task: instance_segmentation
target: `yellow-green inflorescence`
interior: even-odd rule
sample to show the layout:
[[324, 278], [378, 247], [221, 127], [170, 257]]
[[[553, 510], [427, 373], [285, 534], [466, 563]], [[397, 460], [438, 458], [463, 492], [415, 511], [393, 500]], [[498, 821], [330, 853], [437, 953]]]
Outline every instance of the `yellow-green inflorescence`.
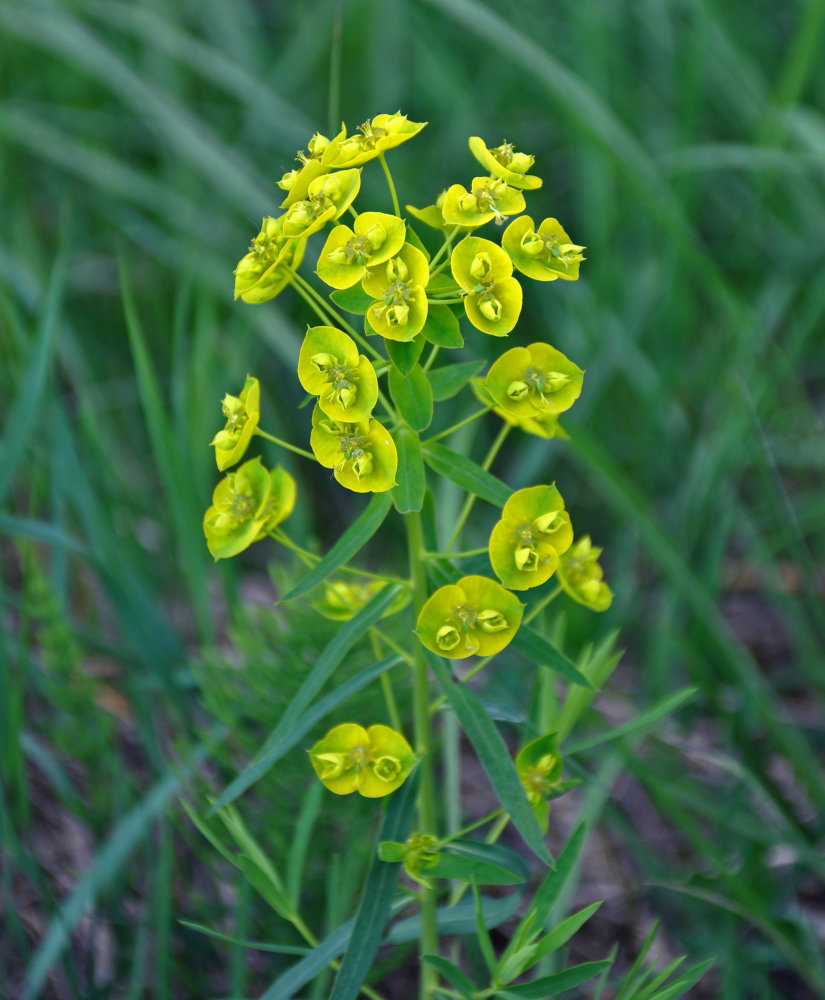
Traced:
[[415, 766], [416, 757], [406, 740], [401, 734], [384, 725], [376, 724], [366, 729], [355, 723], [344, 723], [333, 728], [307, 752], [317, 775], [327, 789], [339, 795], [345, 795], [356, 791], [364, 797], [379, 798], [389, 794], [401, 786]]
[[544, 584], [556, 570], [560, 555], [568, 550], [573, 540], [573, 530], [562, 498], [555, 485], [533, 487], [517, 491], [507, 501], [502, 512], [502, 517], [493, 528], [489, 545], [490, 560], [494, 571], [505, 586], [514, 590], [524, 590]]
[[[432, 397], [450, 378], [440, 379], [444, 350], [462, 345], [457, 320], [462, 311], [473, 328], [493, 337], [506, 337], [516, 327], [522, 308], [521, 276], [540, 281], [577, 280], [585, 247], [574, 243], [556, 217], [527, 216], [525, 195], [541, 187], [534, 156], [505, 141], [491, 147], [479, 136], [469, 138], [469, 149], [482, 168], [467, 187], [454, 182], [424, 209], [406, 208], [413, 223], [424, 222], [441, 245], [428, 250], [401, 212], [385, 155], [417, 135], [426, 123], [412, 121], [399, 112], [373, 116], [352, 133], [344, 125], [333, 138], [316, 132], [278, 183], [285, 195], [279, 217], [267, 216], [235, 271], [235, 296], [252, 305], [267, 302], [291, 284], [318, 317], [318, 325], [307, 328], [297, 360], [298, 381], [316, 401], [311, 417], [310, 452], [276, 440], [259, 428], [260, 386], [250, 375], [237, 396], [227, 394], [223, 401], [224, 426], [213, 438], [217, 468], [223, 473], [241, 461], [254, 434], [284, 445], [330, 469], [339, 485], [356, 493], [382, 493], [410, 483], [411, 465], [399, 471], [396, 439], [404, 461], [411, 463], [410, 435], [432, 418]], [[416, 636], [429, 651], [444, 657], [491, 656], [506, 648], [520, 627], [524, 608], [516, 593], [545, 584], [552, 576], [575, 602], [604, 611], [613, 599], [589, 536], [576, 539], [560, 491], [552, 483], [519, 490], [508, 498], [488, 540], [490, 564], [498, 580], [473, 574], [435, 590], [427, 600], [417, 587]], [[553, 345], [538, 341], [503, 352], [471, 387], [485, 407], [512, 426], [540, 438], [567, 437], [558, 421], [581, 394], [584, 371]], [[269, 471], [257, 457], [238, 466], [218, 483], [203, 521], [207, 544], [215, 559], [232, 557], [275, 530], [295, 505], [296, 483], [281, 467]], [[387, 726], [347, 723], [334, 728], [308, 752], [323, 785], [335, 793], [381, 797], [399, 788], [417, 761], [404, 736]], [[543, 830], [547, 827], [547, 801], [565, 789], [555, 735], [529, 742], [515, 764]], [[351, 619], [386, 583], [378, 578], [356, 582], [328, 579], [313, 605], [322, 615], [341, 622]], [[363, 171], [376, 159], [386, 176], [394, 212], [355, 210]], [[430, 830], [397, 847], [415, 876], [436, 858], [436, 843]], [[331, 306], [298, 272], [309, 238], [318, 233], [317, 277], [330, 289]], [[416, 490], [393, 491], [398, 510], [410, 510]], [[411, 599], [406, 588], [384, 614], [395, 614]], [[426, 361], [416, 365], [424, 339], [434, 346]], [[382, 393], [379, 380], [389, 371], [388, 388]]]
[[461, 658], [472, 655], [488, 656], [501, 651], [512, 639], [519, 627], [523, 613], [523, 604], [498, 582], [482, 576], [465, 576], [456, 583], [439, 588], [424, 604], [418, 617], [416, 632], [425, 647], [438, 654], [450, 658]]

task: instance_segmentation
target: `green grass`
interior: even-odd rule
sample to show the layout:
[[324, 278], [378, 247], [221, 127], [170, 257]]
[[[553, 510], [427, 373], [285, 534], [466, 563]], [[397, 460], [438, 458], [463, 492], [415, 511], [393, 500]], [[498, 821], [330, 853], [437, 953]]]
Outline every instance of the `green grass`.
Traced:
[[[233, 875], [233, 902], [219, 895], [211, 849], [170, 805], [208, 730], [192, 665], [222, 635], [265, 557], [254, 552], [243, 566], [212, 566], [199, 526], [215, 477], [207, 441], [217, 428], [217, 401], [251, 370], [261, 379], [271, 431], [293, 441], [305, 434], [293, 359], [310, 314], [288, 293], [265, 307], [232, 304], [231, 270], [280, 195], [273, 185], [312, 132], [398, 108], [430, 126], [391, 160], [402, 202], [425, 205], [447, 184], [473, 176], [465, 137], [506, 138], [535, 153], [546, 185], [530, 202], [589, 247], [579, 283], [528, 290], [519, 337], [551, 340], [589, 371], [566, 446], [512, 435], [492, 471], [515, 485], [555, 478], [579, 529], [603, 546], [616, 604], [604, 619], [569, 611], [564, 642], [571, 652], [619, 625], [628, 652], [611, 692], [625, 721], [690, 687], [696, 690], [672, 722], [576, 756], [581, 772], [602, 777], [583, 798], [582, 811], [610, 830], [670, 938], [695, 961], [723, 954], [704, 995], [738, 998], [825, 996], [821, 932], [823, 779], [823, 483], [825, 370], [823, 282], [825, 83], [819, 70], [825, 3], [642, 2], [511, 0], [315, 0], [299, 5], [68, 1], [1, 2], [0, 347], [0, 534], [1, 911], [10, 928], [0, 947], [2, 979], [44, 996], [255, 995], [291, 962], [276, 956], [247, 969], [244, 949], [178, 926], [179, 916], [237, 938], [298, 944]], [[332, 543], [329, 520], [349, 525], [361, 506], [332, 507], [322, 477], [281, 453], [309, 497], [290, 533]], [[35, 832], [76, 823], [84, 845], [69, 883], [60, 881]], [[95, 993], [84, 913], [107, 931], [112, 972]], [[310, 854], [316, 929], [322, 935], [353, 913], [339, 899], [324, 925], [324, 873]], [[212, 751], [223, 785], [248, 762], [249, 745]], [[493, 425], [449, 442], [478, 454]], [[595, 700], [581, 742], [606, 731]], [[648, 841], [651, 817], [669, 834], [672, 851]], [[366, 856], [357, 856], [346, 876], [356, 897]], [[457, 495], [446, 488], [439, 509], [448, 524]], [[381, 178], [365, 172], [365, 186], [386, 201]], [[477, 407], [462, 396], [454, 420]]]

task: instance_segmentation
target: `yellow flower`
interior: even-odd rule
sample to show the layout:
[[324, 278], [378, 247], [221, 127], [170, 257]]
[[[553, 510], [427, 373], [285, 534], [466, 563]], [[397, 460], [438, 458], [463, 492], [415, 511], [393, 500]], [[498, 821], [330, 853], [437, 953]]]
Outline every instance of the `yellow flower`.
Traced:
[[308, 186], [306, 197], [291, 204], [284, 217], [283, 226], [283, 234], [290, 239], [302, 239], [318, 231], [328, 222], [337, 219], [350, 205], [355, 198], [360, 188], [360, 170], [354, 169], [319, 176], [312, 180]]
[[565, 592], [574, 600], [597, 612], [607, 610], [612, 602], [612, 592], [603, 579], [603, 570], [598, 561], [602, 549], [591, 545], [590, 536], [584, 536], [574, 543], [568, 551], [561, 557], [558, 568], [558, 579]]
[[314, 454], [322, 466], [333, 469], [334, 476], [340, 484], [355, 492], [383, 492], [394, 487], [398, 461], [396, 447], [390, 435], [378, 421], [373, 419], [356, 422], [339, 422], [326, 416], [317, 405], [312, 416], [312, 429], [310, 444]]
[[493, 220], [498, 224], [502, 223], [505, 217], [516, 215], [525, 209], [525, 200], [521, 192], [510, 186], [503, 180], [492, 177], [477, 177], [473, 179], [471, 192], [458, 183], [447, 190], [442, 209], [443, 220], [450, 226], [457, 225], [476, 227]]
[[501, 244], [518, 269], [527, 276], [542, 281], [549, 281], [558, 279], [577, 280], [579, 275], [579, 264], [585, 259], [582, 254], [585, 247], [573, 244], [567, 234], [555, 218], [544, 219], [537, 231], [532, 218], [525, 216], [513, 221], [504, 232]]
[[259, 422], [259, 400], [260, 392], [258, 380], [248, 375], [239, 397], [226, 394], [222, 404], [222, 410], [226, 420], [225, 428], [215, 435], [211, 443], [215, 448], [215, 456], [218, 469], [222, 471], [236, 463], [243, 455]]
[[234, 297], [251, 304], [260, 304], [277, 296], [289, 280], [289, 269], [295, 269], [301, 264], [306, 241], [287, 238], [284, 234], [284, 218], [265, 217], [261, 229], [250, 245], [249, 251], [239, 262], [235, 271]]
[[564, 508], [564, 502], [556, 487], [540, 485], [514, 492], [504, 506], [501, 519], [493, 528], [490, 539], [489, 551], [492, 568], [504, 585], [513, 590], [523, 590], [538, 586], [546, 582], [555, 571], [561, 554], [569, 548], [574, 538], [569, 515]]
[[517, 152], [511, 143], [504, 141], [497, 147], [488, 148], [480, 137], [469, 137], [469, 148], [474, 156], [494, 177], [504, 179], [510, 186], [523, 190], [533, 190], [542, 186], [541, 178], [527, 173], [534, 163], [535, 159], [534, 155]]
[[[348, 621], [359, 611], [387, 584], [382, 580], [367, 580], [356, 582], [335, 581], [326, 583], [323, 598], [313, 605], [318, 612], [328, 619], [336, 621]], [[381, 617], [388, 617], [400, 611], [410, 600], [409, 590], [401, 590], [398, 596]]]
[[584, 372], [553, 346], [542, 343], [534, 343], [525, 348], [519, 347], [508, 350], [490, 367], [485, 383], [486, 391], [503, 410], [519, 419], [535, 418], [543, 414], [557, 414], [570, 408], [580, 394]]
[[390, 341], [410, 341], [421, 331], [427, 319], [428, 307], [425, 287], [429, 279], [429, 266], [423, 253], [411, 244], [405, 242], [398, 254], [385, 263], [369, 268], [362, 281], [362, 288], [376, 300], [367, 310], [367, 321], [372, 330]]
[[495, 243], [479, 237], [467, 236], [454, 249], [451, 256], [451, 267], [454, 278], [465, 293], [464, 306], [468, 318], [475, 327], [492, 336], [506, 336], [516, 325], [522, 307], [522, 290], [518, 281], [512, 277], [513, 264], [506, 252]]
[[394, 114], [380, 114], [359, 126], [359, 133], [348, 137], [346, 127], [342, 124], [341, 132], [330, 143], [323, 155], [322, 162], [329, 168], [357, 167], [416, 135], [427, 123], [418, 123], [410, 121], [398, 111]]
[[497, 582], [483, 576], [466, 576], [454, 584], [441, 587], [424, 603], [418, 618], [415, 632], [426, 648], [439, 655], [449, 658], [461, 658], [471, 655], [487, 656], [498, 652], [510, 642], [518, 629], [523, 613], [523, 606], [517, 598]]
[[349, 288], [363, 278], [368, 268], [384, 263], [400, 251], [405, 242], [406, 228], [404, 222], [395, 216], [376, 212], [365, 212], [360, 214], [354, 222], [354, 230], [344, 225], [337, 226], [330, 234], [319, 257], [317, 273], [327, 284], [337, 289]]
[[297, 371], [301, 385], [308, 392], [319, 397], [319, 405], [324, 414], [332, 419], [355, 422], [368, 419], [378, 399], [378, 385], [375, 371], [369, 359], [359, 353], [355, 342], [346, 334], [332, 327], [320, 326], [308, 329], [300, 351]]
[[378, 724], [365, 729], [358, 724], [344, 723], [333, 728], [308, 751], [313, 768], [326, 788], [336, 794], [343, 795], [356, 791], [364, 797], [377, 798], [390, 794], [402, 785], [415, 765], [416, 758], [410, 746], [401, 734], [386, 726]]

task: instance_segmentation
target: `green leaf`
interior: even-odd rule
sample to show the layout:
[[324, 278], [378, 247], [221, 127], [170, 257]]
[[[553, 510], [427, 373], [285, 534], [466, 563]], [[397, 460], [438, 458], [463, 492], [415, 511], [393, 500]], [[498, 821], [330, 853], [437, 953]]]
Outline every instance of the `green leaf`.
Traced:
[[537, 979], [531, 982], [513, 985], [498, 991], [496, 996], [510, 1000], [544, 1000], [566, 990], [571, 989], [598, 974], [611, 966], [612, 962], [608, 960], [586, 962], [548, 976]]
[[594, 737], [580, 741], [569, 747], [565, 747], [565, 752], [571, 754], [579, 753], [601, 744], [626, 736], [644, 729], [652, 725], [661, 718], [671, 713], [684, 703], [692, 698], [697, 692], [697, 688], [685, 688], [679, 692], [628, 722], [620, 726]]
[[462, 363], [446, 365], [436, 369], [432, 369], [427, 373], [432, 389], [434, 400], [439, 402], [453, 397], [466, 385], [469, 380], [479, 372], [484, 365], [483, 359]]
[[[366, 604], [350, 621], [343, 623], [331, 641], [325, 647], [265, 744], [258, 759], [233, 780], [217, 800], [213, 812], [229, 804], [265, 772], [282, 752], [281, 744], [295, 739], [295, 732], [303, 726], [300, 718], [348, 652], [352, 645], [364, 636], [368, 630], [392, 604], [400, 589], [398, 585], [387, 585]], [[313, 711], [316, 715], [319, 711], [317, 704]]]
[[537, 942], [534, 958], [536, 962], [558, 950], [592, 915], [602, 904], [601, 900], [592, 904], [567, 918]]
[[418, 434], [407, 426], [401, 426], [393, 434], [398, 454], [397, 484], [391, 491], [392, 500], [399, 514], [421, 511], [426, 485], [426, 474]]
[[[342, 704], [353, 694], [364, 688], [373, 680], [402, 661], [397, 655], [391, 655], [365, 668], [316, 702], [311, 709], [303, 713], [283, 736], [276, 741], [270, 736], [255, 758], [230, 784], [218, 801], [218, 805], [230, 803], [258, 780], [324, 717]], [[222, 803], [225, 795], [227, 803]]]
[[254, 950], [287, 955], [297, 955], [302, 956], [308, 954], [310, 949], [306, 947], [256, 941], [243, 940], [214, 930], [206, 926], [186, 920], [178, 919], [178, 923], [194, 931], [229, 945], [239, 946], [245, 950]]
[[475, 905], [476, 939], [491, 977], [495, 975], [497, 964], [495, 952], [489, 932], [484, 924], [482, 901], [477, 884], [472, 882], [472, 888]]
[[460, 330], [458, 318], [448, 306], [430, 304], [428, 308], [428, 316], [422, 331], [424, 338], [434, 345], [444, 348], [454, 349], [462, 347], [464, 343]]
[[505, 484], [472, 460], [436, 442], [424, 446], [424, 459], [434, 471], [467, 491], [496, 506], [502, 507], [512, 493], [511, 489]]
[[433, 396], [429, 381], [420, 366], [416, 365], [404, 376], [397, 368], [391, 368], [388, 375], [389, 388], [393, 400], [398, 407], [401, 415], [414, 430], [419, 431], [423, 430], [431, 424], [433, 413]]
[[52, 365], [59, 326], [60, 312], [66, 276], [66, 254], [61, 252], [53, 266], [36, 337], [31, 345], [28, 368], [22, 378], [13, 380], [18, 384], [17, 392], [7, 412], [14, 417], [6, 421], [0, 445], [3, 460], [0, 464], [0, 504], [4, 500], [25, 450], [30, 434], [38, 420], [43, 420], [44, 414], [41, 403]]
[[526, 626], [521, 626], [510, 644], [524, 656], [537, 665], [546, 667], [558, 673], [574, 684], [588, 688], [592, 688], [591, 684], [570, 659], [536, 631]]
[[272, 881], [256, 862], [246, 856], [240, 855], [235, 858], [235, 863], [249, 882], [257, 891], [282, 918], [289, 920], [292, 914], [292, 907], [286, 896]]
[[417, 248], [424, 255], [428, 262], [431, 258], [431, 254], [413, 228], [407, 223], [405, 242], [409, 243]]
[[375, 493], [367, 506], [359, 516], [339, 538], [327, 554], [306, 575], [299, 584], [292, 588], [281, 600], [288, 601], [301, 596], [316, 586], [356, 555], [382, 524], [392, 505], [389, 492]]
[[436, 968], [445, 979], [464, 997], [471, 1000], [476, 992], [476, 987], [458, 967], [448, 960], [436, 955], [422, 955], [421, 959]]
[[356, 315], [365, 315], [369, 307], [375, 300], [365, 292], [359, 283], [350, 288], [335, 290], [330, 293], [329, 298], [337, 305], [346, 311]]
[[[375, 849], [356, 915], [349, 946], [336, 977], [329, 1000], [356, 1000], [372, 965], [387, 923], [401, 865], [380, 861]], [[376, 843], [384, 840], [405, 841], [414, 814], [418, 781], [415, 772], [391, 797]]]
[[[461, 936], [475, 933], [475, 901], [466, 899], [454, 906], [438, 908], [436, 916], [438, 933], [442, 935]], [[489, 929], [495, 928], [511, 918], [518, 908], [522, 897], [519, 891], [506, 896], [494, 898], [482, 897], [482, 907], [485, 926]], [[395, 923], [385, 939], [386, 943], [397, 944], [419, 939], [421, 927], [420, 915], [416, 915]]]
[[472, 691], [467, 686], [452, 679], [442, 659], [427, 650], [425, 654], [437, 681], [464, 730], [467, 734], [503, 806], [525, 842], [541, 861], [548, 865], [553, 865], [552, 858], [544, 842], [541, 831], [509, 752], [500, 734]]
[[456, 879], [468, 882], [474, 879], [479, 885], [512, 885], [526, 882], [529, 875], [527, 867], [519, 855], [500, 845], [493, 845], [478, 841], [466, 840], [453, 840], [440, 849], [438, 862], [425, 870], [425, 875]]
[[334, 930], [302, 959], [279, 976], [261, 996], [259, 1000], [291, 1000], [303, 986], [322, 972], [345, 951], [350, 940], [354, 921], [350, 920]]
[[51, 970], [70, 941], [73, 931], [85, 913], [93, 906], [98, 894], [113, 880], [122, 874], [127, 859], [138, 844], [146, 838], [153, 824], [180, 790], [183, 783], [205, 760], [212, 745], [226, 735], [223, 727], [216, 727], [212, 732], [208, 745], [200, 745], [175, 772], [168, 772], [147, 792], [141, 801], [116, 824], [94, 860], [84, 872], [67, 899], [62, 903], [27, 966], [25, 982], [20, 996], [25, 1000], [30, 1000], [39, 994]]
[[404, 342], [385, 340], [385, 344], [389, 357], [393, 364], [403, 375], [407, 375], [417, 363], [423, 350], [425, 342], [423, 336], [419, 335], [410, 341]]

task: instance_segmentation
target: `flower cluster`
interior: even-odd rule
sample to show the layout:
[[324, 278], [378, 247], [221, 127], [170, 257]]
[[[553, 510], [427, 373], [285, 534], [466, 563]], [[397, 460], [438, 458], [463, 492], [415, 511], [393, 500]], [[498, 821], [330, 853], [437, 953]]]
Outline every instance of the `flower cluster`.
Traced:
[[[481, 166], [481, 175], [454, 182], [431, 205], [402, 214], [385, 156], [425, 128], [399, 112], [376, 115], [351, 133], [344, 124], [337, 135], [314, 134], [278, 183], [284, 194], [280, 215], [267, 216], [235, 271], [235, 296], [252, 305], [268, 302], [291, 285], [318, 315], [320, 324], [307, 328], [296, 363], [299, 383], [314, 402], [308, 429], [310, 450], [285, 445], [331, 471], [338, 484], [355, 493], [388, 492], [401, 513], [421, 510], [426, 484], [427, 445], [418, 435], [433, 420], [433, 402], [452, 371], [435, 364], [438, 352], [463, 346], [460, 320], [489, 337], [508, 337], [523, 311], [523, 279], [576, 281], [584, 254], [556, 218], [526, 216], [526, 194], [542, 187], [533, 156], [505, 141], [490, 147], [478, 135], [469, 139], [469, 150]], [[593, 610], [605, 610], [613, 599], [588, 536], [576, 540], [565, 504], [555, 485], [537, 485], [512, 493], [490, 535], [488, 553], [495, 579], [470, 574], [418, 601], [415, 632], [426, 649], [446, 658], [495, 655], [508, 645], [521, 625], [524, 606], [514, 593], [542, 586], [556, 573], [561, 590]], [[567, 437], [558, 420], [581, 395], [584, 372], [554, 345], [539, 341], [505, 350], [470, 387], [485, 406], [508, 424], [541, 438]], [[233, 556], [272, 533], [310, 560], [278, 527], [295, 504], [295, 480], [281, 468], [269, 470], [255, 457], [219, 481], [203, 523], [209, 550], [216, 559]], [[400, 787], [416, 760], [404, 737], [385, 726], [348, 723], [334, 728], [308, 752], [319, 779], [334, 793], [380, 797]], [[213, 438], [217, 468], [223, 473], [241, 460], [255, 434], [284, 445], [260, 428], [260, 386], [248, 375], [239, 396], [226, 395], [222, 404], [225, 425]], [[561, 761], [553, 737], [543, 737], [524, 748], [516, 762], [532, 805], [543, 808], [560, 787]], [[339, 622], [353, 617], [383, 586], [380, 579], [357, 583], [327, 580], [316, 610]], [[385, 172], [394, 211], [357, 211], [363, 170], [376, 159]], [[315, 237], [320, 245], [314, 273], [329, 290], [330, 304], [297, 272]], [[409, 849], [416, 872], [430, 863], [433, 846], [427, 839]], [[432, 253], [410, 224], [423, 222], [442, 244]], [[395, 613], [410, 599], [407, 589], [385, 614]]]
[[308, 751], [313, 768], [325, 787], [336, 794], [343, 795], [356, 791], [364, 797], [375, 798], [390, 794], [403, 784], [416, 763], [415, 755], [403, 735], [384, 725], [376, 724], [366, 729], [355, 723], [344, 723], [333, 728]]

